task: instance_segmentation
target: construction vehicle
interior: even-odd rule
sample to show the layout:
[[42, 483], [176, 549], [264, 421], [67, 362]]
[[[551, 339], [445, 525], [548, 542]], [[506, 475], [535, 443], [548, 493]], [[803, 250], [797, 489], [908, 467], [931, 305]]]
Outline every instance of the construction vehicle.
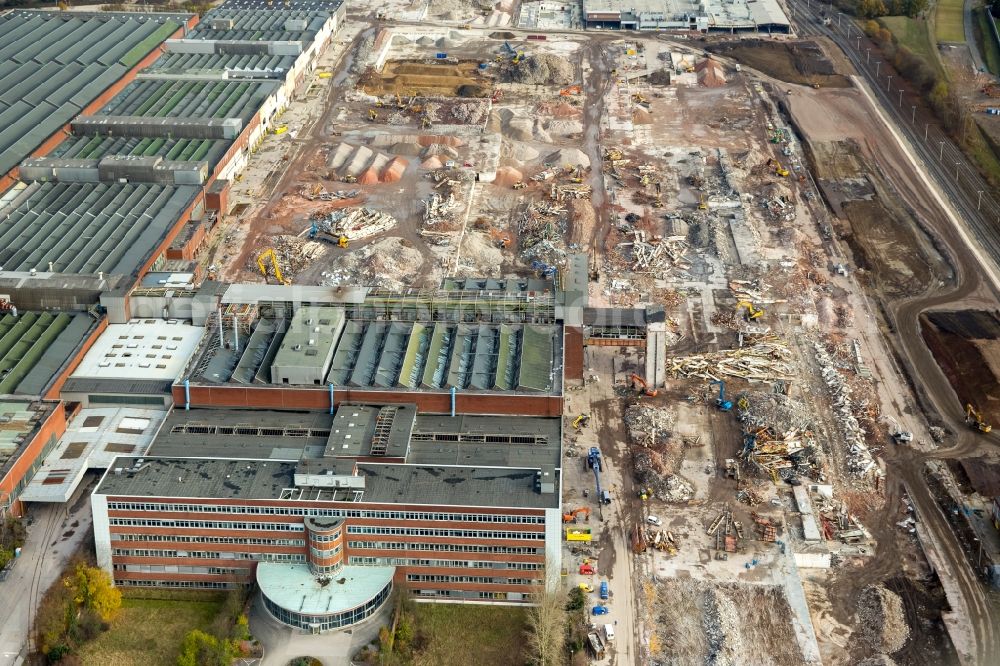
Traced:
[[634, 103], [641, 104], [648, 104], [648, 100], [640, 93], [635, 93], [631, 96]]
[[502, 48], [511, 58], [517, 57], [517, 51], [508, 43], [510, 42], [505, 41]]
[[271, 264], [273, 271], [273, 275], [279, 284], [290, 284], [290, 281], [285, 280], [279, 265], [276, 253], [273, 248], [269, 248], [260, 254], [257, 259], [258, 266], [266, 281], [268, 276], [267, 263]]
[[513, 184], [512, 189], [517, 190], [524, 189], [528, 186], [527, 185], [524, 181], [518, 181]]
[[[316, 221], [314, 220], [311, 225], [308, 235], [310, 240], [315, 240], [320, 235], [320, 228]], [[337, 239], [337, 246], [344, 249], [349, 249], [349, 240], [345, 235], [340, 235]]]
[[395, 94], [396, 104], [397, 108], [401, 110], [406, 108], [406, 103], [405, 105], [403, 101], [399, 92], [397, 91]]
[[902, 430], [897, 421], [892, 417], [886, 414], [883, 418], [890, 424], [890, 437], [897, 443], [901, 443], [908, 442], [913, 440], [913, 432]]
[[602, 490], [600, 479], [600, 473], [603, 467], [601, 455], [600, 451], [598, 447], [591, 447], [587, 459], [587, 465], [594, 473], [597, 491], [597, 496], [600, 502], [607, 504], [611, 503], [610, 493], [606, 490]]
[[288, 132], [288, 126], [283, 124], [277, 126], [272, 130], [273, 134], [278, 135]]
[[593, 566], [586, 562], [585, 562], [579, 566], [579, 575], [592, 575], [596, 573], [596, 572]]
[[790, 175], [789, 170], [783, 167], [780, 162], [772, 158], [768, 160], [768, 165], [773, 169], [775, 174], [782, 177], [786, 177]]
[[369, 119], [369, 120], [373, 122], [378, 120], [378, 112], [374, 109], [369, 109], [368, 115]]
[[700, 197], [699, 205], [698, 206], [699, 210], [706, 210], [709, 208], [708, 207], [704, 194], [701, 194]]
[[[658, 393], [658, 390], [649, 388], [646, 381], [641, 377], [634, 373], [630, 377], [633, 389], [637, 389], [640, 395], [644, 395], [648, 397], [656, 397]], [[637, 388], [635, 384], [640, 384], [642, 388]]]
[[593, 587], [586, 583], [581, 583], [577, 586], [585, 593], [591, 593], [595, 590], [594, 589]]
[[763, 316], [765, 313], [764, 309], [755, 308], [753, 304], [749, 301], [739, 301], [736, 306], [736, 310], [738, 311], [745, 307], [747, 311], [746, 316], [748, 320], [755, 320]]
[[721, 380], [717, 380], [710, 382], [709, 386], [719, 385], [719, 394], [716, 400], [716, 406], [722, 411], [729, 411], [733, 408], [733, 403], [725, 398], [725, 383]]
[[586, 414], [581, 414], [576, 417], [572, 423], [572, 427], [575, 429], [579, 429], [581, 427], [585, 427], [589, 422], [590, 416]]
[[563, 523], [577, 522], [577, 516], [582, 515], [585, 521], [589, 521], [590, 508], [582, 507], [563, 514]]
[[357, 182], [357, 177], [354, 175], [349, 173], [342, 176], [340, 180], [345, 183], [352, 184]]
[[990, 433], [992, 429], [992, 425], [984, 421], [982, 413], [975, 409], [972, 404], [966, 404], [966, 422], [983, 433]]
[[582, 93], [582, 87], [579, 85], [572, 85], [560, 91], [559, 96], [567, 96], [578, 95]]

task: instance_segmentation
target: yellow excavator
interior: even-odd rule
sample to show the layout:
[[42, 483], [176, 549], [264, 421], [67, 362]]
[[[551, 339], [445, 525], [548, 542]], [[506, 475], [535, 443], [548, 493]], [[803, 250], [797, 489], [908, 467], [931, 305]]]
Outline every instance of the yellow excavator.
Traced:
[[736, 306], [736, 310], [738, 311], [745, 307], [747, 311], [747, 318], [750, 320], [755, 320], [763, 316], [765, 313], [764, 309], [760, 308], [755, 308], [753, 304], [749, 301], [739, 301]]
[[274, 276], [279, 284], [290, 284], [290, 280], [286, 281], [283, 275], [274, 249], [270, 248], [260, 254], [257, 259], [258, 266], [266, 281], [268, 276], [267, 264], [269, 261], [272, 267]]
[[992, 429], [992, 425], [984, 421], [982, 413], [976, 410], [972, 404], [966, 404], [966, 421], [973, 427], [983, 433], [990, 433]]
[[590, 419], [590, 416], [586, 414], [581, 414], [576, 417], [572, 423], [572, 427], [575, 429], [579, 429], [579, 428], [587, 425]]

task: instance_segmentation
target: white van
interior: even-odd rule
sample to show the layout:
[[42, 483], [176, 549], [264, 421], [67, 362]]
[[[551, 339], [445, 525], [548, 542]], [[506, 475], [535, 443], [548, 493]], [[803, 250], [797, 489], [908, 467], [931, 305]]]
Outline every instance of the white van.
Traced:
[[608, 641], [613, 641], [615, 637], [614, 625], [610, 624], [605, 624], [604, 627], [605, 636]]

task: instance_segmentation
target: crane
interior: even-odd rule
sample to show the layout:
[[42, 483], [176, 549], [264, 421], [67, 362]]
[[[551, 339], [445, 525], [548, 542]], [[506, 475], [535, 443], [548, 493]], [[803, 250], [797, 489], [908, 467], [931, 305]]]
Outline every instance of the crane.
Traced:
[[592, 469], [595, 477], [598, 501], [605, 504], [611, 504], [611, 499], [610, 493], [601, 487], [600, 475], [603, 465], [600, 451], [598, 447], [591, 447], [587, 459], [587, 466]]
[[733, 408], [733, 403], [725, 398], [725, 383], [721, 380], [716, 380], [711, 382], [710, 381], [710, 386], [717, 385], [719, 386], [719, 395], [716, 401], [717, 407], [722, 411], [729, 411]]
[[273, 248], [269, 248], [260, 254], [257, 259], [258, 266], [266, 281], [268, 275], [267, 266], [267, 261], [271, 264], [275, 278], [279, 284], [290, 284], [290, 280], [286, 281], [281, 271], [277, 256]]
[[641, 384], [641, 389], [639, 389], [640, 395], [644, 395], [650, 397], [656, 397], [658, 393], [658, 389], [650, 389], [646, 381], [637, 374], [634, 373], [629, 377], [634, 389], [636, 384]]
[[976, 410], [972, 404], [966, 404], [966, 420], [973, 427], [984, 433], [989, 433], [992, 429], [992, 425], [984, 421], [982, 413]]
[[747, 310], [747, 319], [752, 320], [758, 319], [766, 313], [762, 308], [755, 308], [752, 302], [744, 300], [738, 302], [736, 306], [737, 311], [745, 307]]

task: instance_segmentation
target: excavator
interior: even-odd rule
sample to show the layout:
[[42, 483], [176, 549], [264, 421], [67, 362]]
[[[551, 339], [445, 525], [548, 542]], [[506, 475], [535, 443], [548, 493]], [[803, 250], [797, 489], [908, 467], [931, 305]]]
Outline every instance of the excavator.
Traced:
[[378, 120], [378, 112], [374, 109], [369, 109], [368, 114], [369, 120], [373, 122], [377, 120]]
[[582, 515], [585, 521], [589, 521], [589, 517], [590, 509], [585, 507], [581, 507], [563, 514], [563, 523], [576, 522], [578, 515]]
[[581, 414], [576, 417], [572, 423], [572, 427], [575, 429], [579, 429], [581, 427], [585, 427], [589, 422], [590, 416], [586, 414]]
[[579, 85], [573, 85], [568, 87], [561, 90], [559, 94], [561, 96], [566, 97], [574, 95], [578, 95], [582, 93], [582, 87]]
[[276, 253], [273, 248], [269, 248], [260, 254], [257, 259], [257, 263], [260, 270], [265, 279], [268, 277], [267, 262], [271, 264], [274, 276], [279, 284], [290, 284], [290, 280], [286, 281], [280, 268]]
[[984, 433], [989, 433], [992, 429], [992, 425], [984, 421], [982, 413], [976, 410], [972, 404], [966, 404], [966, 421], [973, 427]]
[[658, 393], [658, 389], [650, 389], [646, 381], [634, 372], [630, 377], [633, 388], [635, 388], [636, 384], [640, 384], [639, 394], [651, 397], [656, 397]]
[[773, 168], [775, 174], [782, 177], [786, 177], [790, 175], [789, 170], [782, 166], [778, 160], [772, 158], [768, 160], [768, 165]]
[[755, 320], [763, 316], [766, 312], [761, 308], [755, 308], [753, 304], [749, 301], [739, 301], [736, 306], [736, 310], [738, 311], [745, 307], [748, 310], [746, 315], [748, 320]]
[[718, 385], [719, 387], [719, 394], [716, 400], [716, 404], [720, 411], [729, 411], [733, 408], [733, 403], [725, 398], [725, 383], [721, 380], [710, 381], [709, 386]]

